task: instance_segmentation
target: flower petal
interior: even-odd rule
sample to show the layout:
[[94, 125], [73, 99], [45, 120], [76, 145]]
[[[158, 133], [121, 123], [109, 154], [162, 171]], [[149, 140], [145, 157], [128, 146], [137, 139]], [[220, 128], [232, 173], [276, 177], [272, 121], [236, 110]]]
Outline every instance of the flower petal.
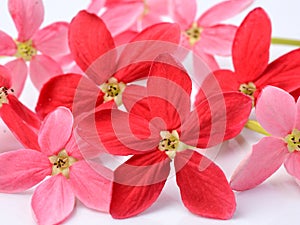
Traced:
[[263, 137], [257, 144], [253, 145], [253, 149], [250, 155], [242, 161], [235, 171], [231, 178], [231, 186], [234, 190], [241, 191], [247, 190], [255, 187], [260, 184], [264, 181], [276, 171], [282, 164], [289, 153], [288, 153], [286, 145], [283, 140], [277, 138], [271, 137]]
[[[294, 127], [299, 130], [300, 130], [300, 96], [299, 94], [298, 99], [296, 105], [297, 106], [296, 119]], [[299, 90], [300, 92], [300, 89]]]
[[24, 147], [39, 150], [40, 148], [38, 142], [37, 131], [24, 122], [23, 118], [19, 117], [19, 112], [14, 110], [11, 104], [3, 104], [1, 108], [0, 113], [2, 119], [14, 135], [20, 142]]
[[14, 93], [16, 96], [20, 96], [24, 88], [27, 77], [28, 71], [27, 66], [24, 60], [20, 58], [18, 59], [16, 59], [5, 64], [6, 67], [10, 69], [11, 72], [12, 84], [10, 87], [13, 88], [14, 92]]
[[6, 87], [7, 89], [11, 88], [12, 83], [11, 80], [11, 72], [7, 67], [0, 65], [0, 87]]
[[38, 139], [42, 152], [49, 156], [55, 155], [61, 150], [65, 148], [67, 142], [71, 136], [73, 127], [73, 116], [71, 112], [67, 108], [63, 107], [58, 107], [55, 111], [51, 112], [44, 120], [41, 126], [39, 134]]
[[239, 77], [240, 83], [249, 82], [254, 82], [261, 74], [267, 66], [269, 58], [269, 51], [271, 36], [271, 24], [270, 20], [268, 16], [263, 9], [257, 8], [250, 12], [238, 29], [233, 43], [232, 57], [235, 70]]
[[88, 12], [97, 14], [100, 10], [104, 7], [106, 0], [91, 0], [90, 4], [88, 5], [87, 10]]
[[300, 179], [300, 166], [299, 168], [300, 162], [300, 152], [295, 152], [291, 153], [285, 162], [284, 165], [289, 174], [293, 176], [298, 179]]
[[9, 0], [8, 3], [9, 11], [19, 33], [18, 39], [17, 40], [21, 42], [28, 41], [38, 29], [42, 23], [44, 18], [44, 8], [42, 0]]
[[16, 54], [17, 48], [16, 44], [13, 39], [9, 35], [2, 31], [0, 31], [0, 44], [1, 42], [0, 49], [0, 55], [3, 56], [12, 56]]
[[82, 160], [77, 162], [70, 167], [70, 183], [74, 192], [75, 196], [84, 204], [88, 207], [97, 210], [101, 211], [108, 212], [111, 198], [112, 186], [113, 175], [112, 171], [111, 171], [99, 164], [88, 162]]
[[[208, 159], [196, 152], [188, 150], [189, 151], [179, 152], [175, 158], [176, 178], [177, 183], [180, 189], [181, 197], [184, 204], [191, 212], [205, 217], [221, 219], [230, 219], [235, 211], [236, 205], [234, 193], [232, 191], [224, 174], [220, 168]], [[206, 167], [202, 168], [202, 161], [209, 161]]]
[[74, 59], [81, 69], [86, 72], [88, 76], [98, 84], [102, 84], [113, 74], [112, 72], [114, 68], [116, 58], [115, 51], [110, 51], [115, 48], [115, 45], [113, 39], [109, 31], [103, 21], [98, 17], [85, 11], [80, 11], [74, 18], [70, 24], [69, 33], [69, 43], [70, 49]]
[[236, 15], [245, 9], [252, 4], [254, 0], [226, 0], [228, 1], [223, 1], [215, 5], [210, 8], [204, 13], [201, 16], [198, 20], [198, 24], [205, 27], [210, 26], [216, 25], [220, 22], [230, 18]]
[[63, 73], [62, 69], [58, 63], [48, 56], [44, 55], [37, 55], [32, 58], [32, 59], [30, 63], [30, 76], [33, 83], [38, 90], [40, 90], [45, 83], [51, 78], [55, 76]]
[[206, 28], [202, 31], [200, 40], [198, 43], [203, 49], [203, 51], [209, 54], [213, 55], [230, 56], [232, 51], [232, 45], [235, 35], [237, 28], [236, 26], [230, 25], [217, 25], [212, 27]]
[[127, 218], [139, 214], [151, 206], [156, 200], [161, 192], [170, 171], [170, 161], [166, 154], [160, 151], [156, 150], [150, 153], [142, 155], [135, 155], [115, 170], [111, 205], [110, 208], [110, 213], [113, 218]]
[[64, 55], [68, 53], [69, 52], [68, 39], [68, 32], [69, 24], [65, 22], [56, 22], [40, 30], [36, 33], [35, 34], [32, 39], [35, 47], [39, 51], [46, 55], [53, 57]]
[[47, 176], [51, 174], [51, 164], [47, 157], [39, 151], [28, 149], [21, 149], [19, 150], [3, 153], [0, 156], [0, 162], [1, 166], [0, 175], [0, 192], [12, 193], [21, 192], [26, 190], [32, 187], [40, 182]]
[[208, 74], [208, 73], [205, 74], [208, 68], [210, 71], [214, 71], [220, 68], [216, 60], [213, 55], [212, 55], [205, 53], [201, 45], [197, 44], [199, 45], [195, 45], [193, 49], [194, 54], [193, 57], [193, 67], [196, 75], [197, 74], [204, 74], [200, 77], [202, 77]]
[[48, 225], [57, 224], [63, 221], [70, 215], [73, 210], [75, 202], [75, 197], [73, 193], [72, 189], [69, 183], [63, 175], [58, 175], [51, 177], [37, 187], [33, 195], [31, 203], [34, 214], [38, 224]]
[[169, 4], [169, 8], [170, 16], [176, 23], [180, 24], [182, 30], [184, 30], [188, 28], [194, 22], [197, 10], [197, 2], [194, 0], [188, 2], [188, 4], [186, 4], [179, 0], [173, 0], [171, 4]]
[[262, 90], [261, 95], [258, 100], [256, 107], [256, 116], [258, 121], [266, 131], [275, 136], [284, 138], [287, 135], [293, 131], [294, 125], [296, 117], [296, 106], [295, 101], [293, 97], [283, 90], [272, 86], [269, 86]]

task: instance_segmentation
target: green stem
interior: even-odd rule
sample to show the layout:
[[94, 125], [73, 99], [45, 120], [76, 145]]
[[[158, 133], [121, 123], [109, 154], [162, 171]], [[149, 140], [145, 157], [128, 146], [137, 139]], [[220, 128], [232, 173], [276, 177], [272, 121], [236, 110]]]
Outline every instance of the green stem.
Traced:
[[296, 46], [300, 47], [300, 40], [295, 40], [291, 39], [279, 38], [275, 37], [271, 39], [271, 43], [274, 44], [285, 45]]
[[245, 126], [247, 128], [261, 134], [268, 136], [270, 136], [270, 135], [257, 121], [253, 120], [248, 120]]

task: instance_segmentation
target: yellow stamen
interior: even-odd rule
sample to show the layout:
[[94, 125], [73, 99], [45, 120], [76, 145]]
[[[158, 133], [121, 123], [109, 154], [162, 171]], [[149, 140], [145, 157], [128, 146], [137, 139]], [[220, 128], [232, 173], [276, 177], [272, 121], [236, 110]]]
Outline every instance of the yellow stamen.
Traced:
[[300, 151], [300, 131], [298, 129], [294, 129], [291, 134], [287, 135], [284, 139], [287, 144], [287, 145], [289, 152]]
[[15, 56], [18, 58], [22, 58], [26, 61], [30, 61], [31, 60], [33, 56], [37, 54], [37, 50], [33, 47], [32, 40], [28, 40], [30, 41], [22, 42], [17, 42], [17, 52]]
[[194, 22], [191, 27], [192, 28], [190, 28], [185, 31], [185, 35], [189, 38], [189, 42], [191, 46], [193, 46], [199, 41], [201, 36], [201, 32], [203, 31], [203, 28], [199, 27], [198, 26], [196, 22]]
[[14, 90], [13, 89], [9, 89], [5, 87], [0, 87], [0, 108], [1, 108], [3, 104], [8, 104], [8, 100], [7, 97], [9, 93], [10, 92], [14, 92]]
[[256, 90], [256, 87], [254, 83], [253, 82], [249, 82], [247, 83], [241, 84], [239, 88], [239, 91], [249, 96], [254, 99], [254, 94]]
[[117, 82], [119, 81], [115, 78], [113, 77], [109, 79], [107, 83], [102, 84], [100, 87], [101, 91], [105, 94], [104, 97], [104, 102], [108, 102], [109, 101], [114, 100], [119, 107], [122, 103], [122, 94], [125, 89], [126, 86], [127, 85], [122, 82]]

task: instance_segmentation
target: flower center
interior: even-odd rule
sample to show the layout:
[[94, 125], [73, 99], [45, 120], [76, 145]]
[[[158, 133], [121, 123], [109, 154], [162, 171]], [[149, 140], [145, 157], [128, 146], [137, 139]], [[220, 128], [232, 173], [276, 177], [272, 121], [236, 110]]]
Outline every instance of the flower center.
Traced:
[[289, 152], [300, 151], [300, 131], [296, 129], [294, 129], [292, 133], [286, 136], [285, 139], [284, 139], [287, 144], [287, 145]]
[[169, 131], [161, 131], [160, 134], [161, 138], [162, 138], [159, 143], [158, 149], [161, 151], [164, 151], [169, 157], [169, 158], [173, 160], [175, 158], [176, 154], [176, 152], [185, 150], [189, 147], [187, 145], [181, 142], [180, 143], [178, 132], [175, 130], [173, 130], [171, 134]]
[[53, 166], [52, 167], [52, 174], [50, 175], [54, 176], [60, 173], [61, 173], [67, 178], [69, 178], [69, 167], [77, 161], [78, 160], [68, 155], [67, 151], [65, 149], [61, 151], [60, 151], [56, 157], [56, 155], [49, 157], [49, 160]]
[[1, 108], [3, 104], [7, 104], [8, 102], [7, 95], [8, 97], [9, 91], [14, 92], [14, 91], [13, 89], [9, 89], [5, 87], [0, 87], [0, 108]]
[[104, 102], [108, 102], [109, 101], [114, 100], [118, 106], [122, 104], [122, 94], [126, 86], [127, 85], [122, 82], [118, 83], [117, 79], [113, 77], [109, 79], [107, 83], [102, 84], [100, 87], [101, 90], [104, 94]]
[[256, 87], [254, 83], [252, 82], [248, 82], [247, 84], [245, 83], [240, 85], [239, 90], [241, 92], [251, 97], [252, 98], [254, 98], [254, 94], [256, 90]]
[[193, 46], [199, 41], [201, 36], [201, 32], [203, 31], [203, 28], [199, 27], [198, 26], [196, 22], [194, 22], [191, 27], [192, 28], [187, 29], [185, 32], [186, 36], [189, 38], [189, 42], [191, 46]]
[[17, 42], [17, 52], [15, 56], [18, 58], [22, 58], [26, 61], [30, 61], [31, 60], [33, 56], [37, 54], [37, 50], [33, 47], [32, 42], [32, 40], [28, 40], [30, 41], [22, 42]]

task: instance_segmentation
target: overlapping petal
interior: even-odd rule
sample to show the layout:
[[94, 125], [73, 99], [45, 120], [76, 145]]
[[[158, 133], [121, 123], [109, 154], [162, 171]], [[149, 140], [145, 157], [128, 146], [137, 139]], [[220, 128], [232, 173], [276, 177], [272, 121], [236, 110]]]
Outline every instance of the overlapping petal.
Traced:
[[8, 56], [12, 56], [16, 53], [17, 49], [16, 43], [14, 41], [9, 35], [2, 31], [0, 31], [0, 44], [1, 42], [0, 49], [0, 55]]
[[299, 169], [300, 161], [300, 152], [292, 152], [294, 153], [290, 154], [284, 164], [285, 167], [288, 173], [294, 177], [298, 179], [300, 179], [300, 167]]

